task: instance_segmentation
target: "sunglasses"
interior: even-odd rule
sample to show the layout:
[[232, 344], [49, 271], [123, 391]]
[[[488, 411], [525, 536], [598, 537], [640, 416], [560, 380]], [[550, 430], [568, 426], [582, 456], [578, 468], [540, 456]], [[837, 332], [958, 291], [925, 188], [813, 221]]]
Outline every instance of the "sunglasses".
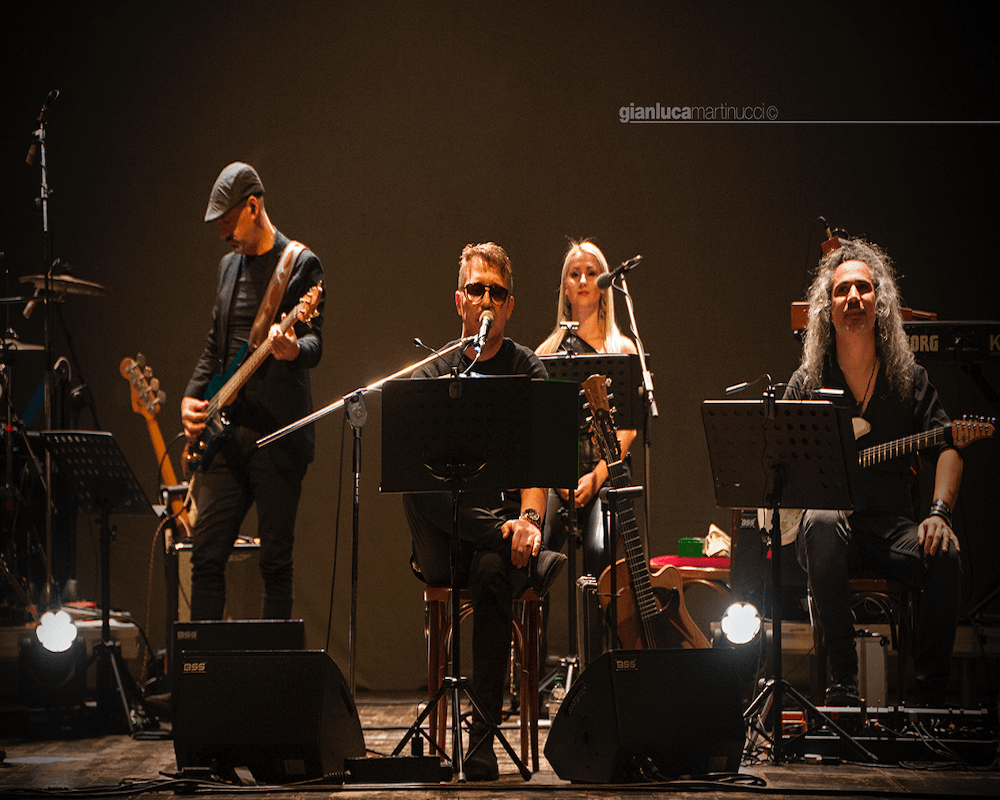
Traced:
[[464, 290], [469, 300], [477, 303], [482, 301], [486, 292], [488, 291], [493, 302], [501, 306], [508, 297], [509, 293], [507, 288], [497, 285], [486, 285], [482, 283], [470, 283], [465, 285]]

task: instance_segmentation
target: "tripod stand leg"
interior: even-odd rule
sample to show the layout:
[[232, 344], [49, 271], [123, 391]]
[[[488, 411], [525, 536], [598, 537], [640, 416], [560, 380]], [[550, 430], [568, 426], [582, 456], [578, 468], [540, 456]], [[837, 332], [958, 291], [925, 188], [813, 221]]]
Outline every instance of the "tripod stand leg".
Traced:
[[786, 683], [785, 692], [804, 708], [810, 711], [832, 730], [847, 744], [859, 754], [867, 763], [879, 763], [878, 758], [864, 747], [841, 727], [794, 688]]
[[445, 752], [439, 746], [435, 738], [423, 729], [423, 723], [437, 706], [439, 702], [449, 690], [449, 678], [446, 678], [429, 702], [410, 727], [404, 737], [391, 754], [392, 758], [400, 755], [406, 745], [413, 737], [418, 735], [426, 739], [442, 758], [448, 758]]
[[[122, 659], [117, 642], [99, 642], [95, 647], [94, 654], [97, 659], [98, 679], [98, 706], [103, 722], [110, 727], [117, 728], [115, 706], [119, 705], [129, 732], [134, 733], [140, 730], [158, 728], [158, 723], [147, 707], [138, 686], [132, 677]], [[133, 703], [138, 707], [140, 712], [133, 714]]]

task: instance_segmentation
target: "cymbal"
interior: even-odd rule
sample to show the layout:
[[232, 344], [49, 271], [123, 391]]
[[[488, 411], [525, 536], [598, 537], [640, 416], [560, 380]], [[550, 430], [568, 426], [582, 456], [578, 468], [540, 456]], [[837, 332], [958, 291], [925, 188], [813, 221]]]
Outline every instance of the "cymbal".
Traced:
[[19, 352], [38, 351], [44, 351], [44, 345], [31, 344], [23, 342], [17, 339], [5, 337], [3, 339], [2, 350]]
[[[51, 276], [49, 284], [54, 294], [73, 294], [95, 296], [100, 296], [106, 293], [106, 288], [98, 283], [77, 278], [67, 274], [61, 274]], [[38, 290], [44, 290], [46, 283], [46, 275], [33, 275], [20, 278], [21, 283], [30, 283]]]

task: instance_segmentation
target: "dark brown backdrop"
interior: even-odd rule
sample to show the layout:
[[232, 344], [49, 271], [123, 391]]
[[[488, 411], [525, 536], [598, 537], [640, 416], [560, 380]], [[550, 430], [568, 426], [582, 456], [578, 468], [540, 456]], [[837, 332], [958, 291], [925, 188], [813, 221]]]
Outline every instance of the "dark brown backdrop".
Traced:
[[[899, 263], [906, 303], [950, 319], [997, 318], [998, 279], [992, 240], [997, 218], [997, 62], [985, 41], [989, 24], [967, 12], [910, 11], [904, 16], [847, 3], [780, 11], [758, 6], [664, 2], [522, 4], [247, 2], [236, 3], [10, 3], [3, 6], [4, 53], [1, 248], [12, 279], [41, 271], [41, 224], [33, 209], [40, 174], [22, 163], [38, 109], [51, 88], [63, 93], [51, 110], [48, 145], [55, 254], [74, 264], [74, 274], [108, 286], [106, 298], [67, 300], [64, 314], [104, 428], [113, 432], [152, 496], [156, 467], [142, 420], [131, 412], [117, 363], [138, 350], [146, 354], [169, 397], [159, 421], [168, 435], [179, 430], [178, 403], [208, 328], [217, 262], [225, 247], [201, 220], [212, 181], [227, 161], [248, 160], [262, 173], [271, 217], [282, 231], [309, 244], [323, 260], [329, 284], [324, 357], [312, 383], [319, 406], [414, 362], [413, 336], [441, 345], [459, 331], [452, 300], [458, 252], [465, 243], [492, 239], [506, 246], [515, 266], [517, 306], [509, 332], [534, 347], [551, 329], [561, 257], [568, 237], [593, 236], [614, 263], [641, 252], [646, 259], [628, 281], [655, 377], [660, 417], [651, 424], [652, 554], [674, 552], [679, 536], [703, 535], [711, 521], [726, 526], [729, 512], [716, 509], [698, 404], [730, 384], [766, 373], [785, 381], [797, 363], [798, 347], [789, 332], [788, 304], [801, 296], [804, 268], [819, 256], [817, 216], [881, 243]], [[420, 588], [407, 570], [408, 535], [397, 497], [379, 495], [380, 405], [372, 395], [363, 440], [358, 658], [358, 684], [382, 688], [416, 687], [424, 671]], [[310, 647], [324, 647], [335, 562], [331, 654], [346, 669], [350, 571], [350, 446], [341, 462], [342, 415], [317, 423], [318, 458], [308, 474], [298, 525], [295, 612], [306, 619]], [[997, 446], [991, 442], [969, 451], [961, 506], [969, 603], [988, 593], [997, 579], [997, 529], [987, 504], [997, 491]], [[150, 635], [163, 643], [162, 571], [156, 562], [150, 591], [151, 525], [122, 518], [113, 553], [113, 599], [142, 618], [151, 596]], [[775, 109], [768, 124], [622, 124], [620, 107], [656, 105]], [[931, 368], [952, 413], [992, 411], [979, 392], [955, 366]], [[79, 573], [86, 595], [96, 597], [96, 528], [82, 523], [79, 538]], [[26, 322], [15, 311], [10, 320], [24, 340], [41, 341], [41, 314]], [[19, 385], [29, 392], [41, 377], [22, 373]], [[338, 538], [337, 487], [344, 489]]]

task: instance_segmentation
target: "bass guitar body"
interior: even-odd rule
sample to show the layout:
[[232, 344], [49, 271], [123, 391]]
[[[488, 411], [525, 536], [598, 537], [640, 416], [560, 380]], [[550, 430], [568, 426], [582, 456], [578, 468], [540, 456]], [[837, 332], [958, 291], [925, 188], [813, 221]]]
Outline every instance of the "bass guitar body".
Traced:
[[[214, 412], [209, 414], [203, 432], [194, 446], [186, 445], [183, 456], [183, 462], [185, 473], [192, 474], [203, 471], [208, 468], [225, 440], [232, 435], [231, 423], [223, 406], [214, 406]], [[229, 370], [225, 373], [217, 373], [211, 379], [206, 389], [204, 399], [213, 400], [223, 388], [228, 383], [244, 361], [249, 348], [245, 343], [234, 357]]]
[[[705, 636], [691, 618], [684, 603], [683, 580], [676, 567], [667, 565], [649, 575], [650, 585], [657, 610], [643, 617], [631, 586], [628, 566], [625, 559], [617, 561], [615, 577], [618, 594], [616, 610], [619, 640], [624, 649], [706, 648], [710, 646]], [[606, 567], [598, 582], [598, 594], [603, 613], [610, 625], [611, 570]]]

